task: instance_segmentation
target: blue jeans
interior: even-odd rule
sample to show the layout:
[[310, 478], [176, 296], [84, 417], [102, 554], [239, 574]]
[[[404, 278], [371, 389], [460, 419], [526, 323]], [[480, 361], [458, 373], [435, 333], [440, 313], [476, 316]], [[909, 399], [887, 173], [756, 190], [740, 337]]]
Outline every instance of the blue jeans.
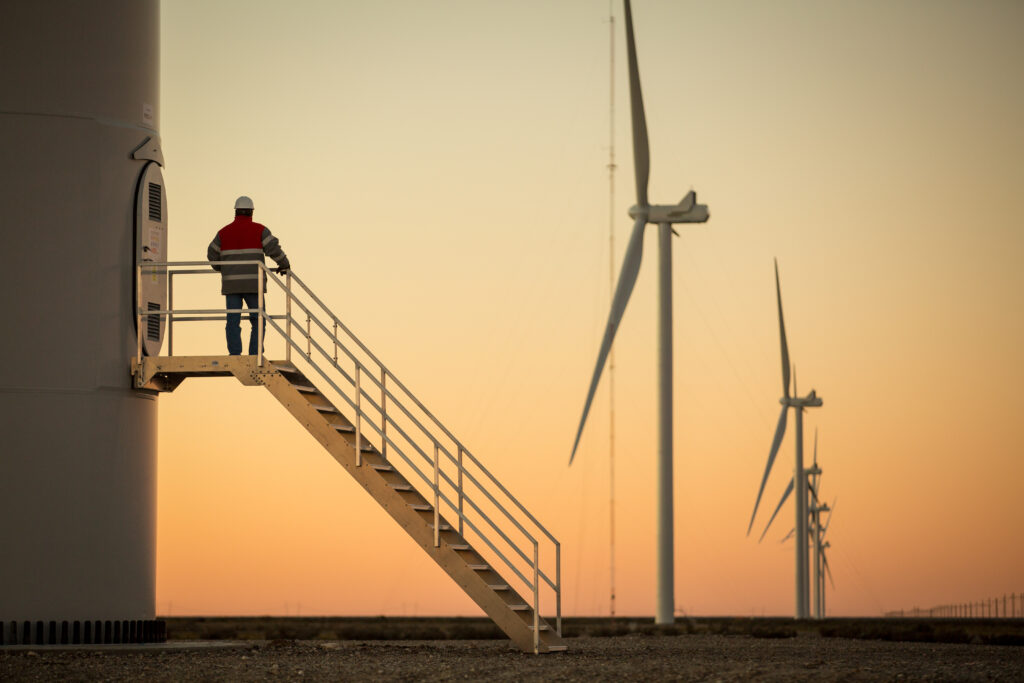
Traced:
[[[258, 337], [259, 315], [258, 308], [259, 302], [257, 293], [247, 293], [243, 294], [226, 294], [226, 309], [241, 309], [243, 302], [252, 311], [249, 315], [249, 320], [252, 328], [249, 343], [248, 355], [256, 355], [258, 351]], [[229, 355], [240, 355], [242, 350], [241, 335], [241, 313], [226, 313], [226, 338]]]

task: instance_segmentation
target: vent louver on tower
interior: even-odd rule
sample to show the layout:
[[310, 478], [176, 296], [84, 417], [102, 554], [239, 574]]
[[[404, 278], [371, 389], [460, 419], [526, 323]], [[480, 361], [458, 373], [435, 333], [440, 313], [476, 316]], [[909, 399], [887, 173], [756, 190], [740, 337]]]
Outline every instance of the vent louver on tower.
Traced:
[[[147, 338], [152, 341], [160, 342], [160, 316], [156, 315], [147, 315]], [[148, 302], [148, 310], [151, 311], [160, 310], [160, 304], [155, 302]]]
[[157, 222], [161, 221], [162, 215], [161, 201], [162, 197], [162, 186], [156, 183], [149, 183], [148, 189], [149, 201], [148, 213], [149, 219]]

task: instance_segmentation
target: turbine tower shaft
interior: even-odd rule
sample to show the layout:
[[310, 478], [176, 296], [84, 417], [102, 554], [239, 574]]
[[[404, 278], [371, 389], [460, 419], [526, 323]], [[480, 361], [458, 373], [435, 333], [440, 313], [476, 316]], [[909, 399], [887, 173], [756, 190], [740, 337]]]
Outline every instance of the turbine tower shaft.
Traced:
[[796, 554], [796, 617], [801, 620], [809, 617], [808, 604], [808, 519], [807, 500], [808, 496], [807, 479], [804, 473], [803, 446], [803, 407], [799, 405], [796, 409], [796, 463], [794, 475], [796, 502], [795, 506], [796, 522], [795, 526], [796, 534], [795, 538]]
[[672, 227], [670, 223], [660, 223], [659, 228], [659, 267], [658, 272], [659, 290], [658, 345], [658, 457], [657, 592], [656, 624], [672, 624], [674, 620], [674, 544], [673, 521], [673, 414], [672, 291], [672, 258], [671, 249]]
[[[609, 286], [610, 302], [613, 298], [615, 288], [614, 237], [615, 211], [615, 123], [614, 52], [615, 24], [611, 0], [609, 4], [610, 69], [609, 88]], [[609, 545], [610, 617], [615, 618], [615, 434], [615, 362], [614, 345], [609, 352], [609, 509], [610, 539]]]

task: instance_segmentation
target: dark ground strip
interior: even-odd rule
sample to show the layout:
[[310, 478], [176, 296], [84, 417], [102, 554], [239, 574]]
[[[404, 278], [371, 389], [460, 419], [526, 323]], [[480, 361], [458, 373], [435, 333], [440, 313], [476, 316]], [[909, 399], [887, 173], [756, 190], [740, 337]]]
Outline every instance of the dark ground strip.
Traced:
[[[678, 618], [675, 625], [666, 627], [655, 626], [651, 617], [599, 618], [574, 617], [563, 620], [563, 633], [568, 639], [583, 636], [601, 637], [638, 634], [655, 635], [705, 634], [720, 635], [744, 635], [762, 638], [787, 638], [805, 634], [836, 638], [872, 639], [898, 641], [1018, 645], [1024, 646], [1024, 619], [851, 618], [797, 621], [783, 617], [752, 618], [724, 617]], [[303, 640], [473, 640], [506, 638], [487, 617], [166, 617], [168, 639], [235, 640], [267, 640], [280, 639]]]
[[1024, 679], [1024, 649], [989, 645], [894, 642], [827, 638], [805, 633], [791, 638], [710, 635], [585, 637], [571, 639], [568, 653], [540, 656], [529, 655], [510, 649], [506, 640], [404, 641], [254, 641], [236, 650], [194, 649], [183, 651], [132, 651], [130, 645], [118, 652], [56, 651], [44, 649], [29, 651], [0, 651], [0, 681], [107, 681], [282, 680], [546, 680], [593, 681], [597, 680], [846, 681], [904, 680], [923, 681], [1019, 681]]

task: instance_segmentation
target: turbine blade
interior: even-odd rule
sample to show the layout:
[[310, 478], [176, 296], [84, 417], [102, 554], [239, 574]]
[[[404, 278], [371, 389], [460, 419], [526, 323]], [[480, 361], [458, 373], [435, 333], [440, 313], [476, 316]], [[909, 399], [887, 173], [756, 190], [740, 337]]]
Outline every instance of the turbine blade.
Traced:
[[758, 507], [763, 494], [764, 488], [780, 446], [785, 432], [787, 420], [788, 406], [783, 405], [779, 419], [764, 473], [759, 490], [750, 522], [748, 526], [747, 536], [749, 536]]
[[792, 528], [783, 539], [781, 539], [780, 543], [784, 543], [791, 537], [795, 534], [795, 528]]
[[611, 349], [614, 338], [637, 279], [642, 259], [643, 236], [646, 219], [642, 217], [636, 220], [627, 247], [611, 307], [604, 337], [598, 354], [597, 361], [568, 464], [572, 464], [592, 402], [594, 398], [604, 366]]
[[808, 487], [813, 499], [814, 505], [820, 505], [821, 502], [818, 495], [818, 491], [820, 484], [821, 475], [819, 474], [813, 477], [814, 480], [812, 484], [810, 481]]
[[790, 372], [790, 362], [781, 301], [781, 292], [779, 280], [777, 258], [775, 261], [775, 273], [780, 336], [783, 379], [784, 397], [789, 398]]
[[625, 9], [627, 40], [627, 50], [630, 91], [634, 163], [637, 199], [637, 204], [641, 207], [648, 207], [647, 191], [650, 165], [648, 136], [639, 77], [630, 0], [625, 0]]
[[833, 579], [825, 552], [823, 550], [822, 555], [823, 564], [826, 574], [833, 588], [835, 588], [835, 584]]
[[760, 543], [767, 533], [771, 525], [781, 508], [792, 493], [794, 488], [794, 480], [791, 478], [787, 487], [783, 495], [768, 522], [758, 542]]

